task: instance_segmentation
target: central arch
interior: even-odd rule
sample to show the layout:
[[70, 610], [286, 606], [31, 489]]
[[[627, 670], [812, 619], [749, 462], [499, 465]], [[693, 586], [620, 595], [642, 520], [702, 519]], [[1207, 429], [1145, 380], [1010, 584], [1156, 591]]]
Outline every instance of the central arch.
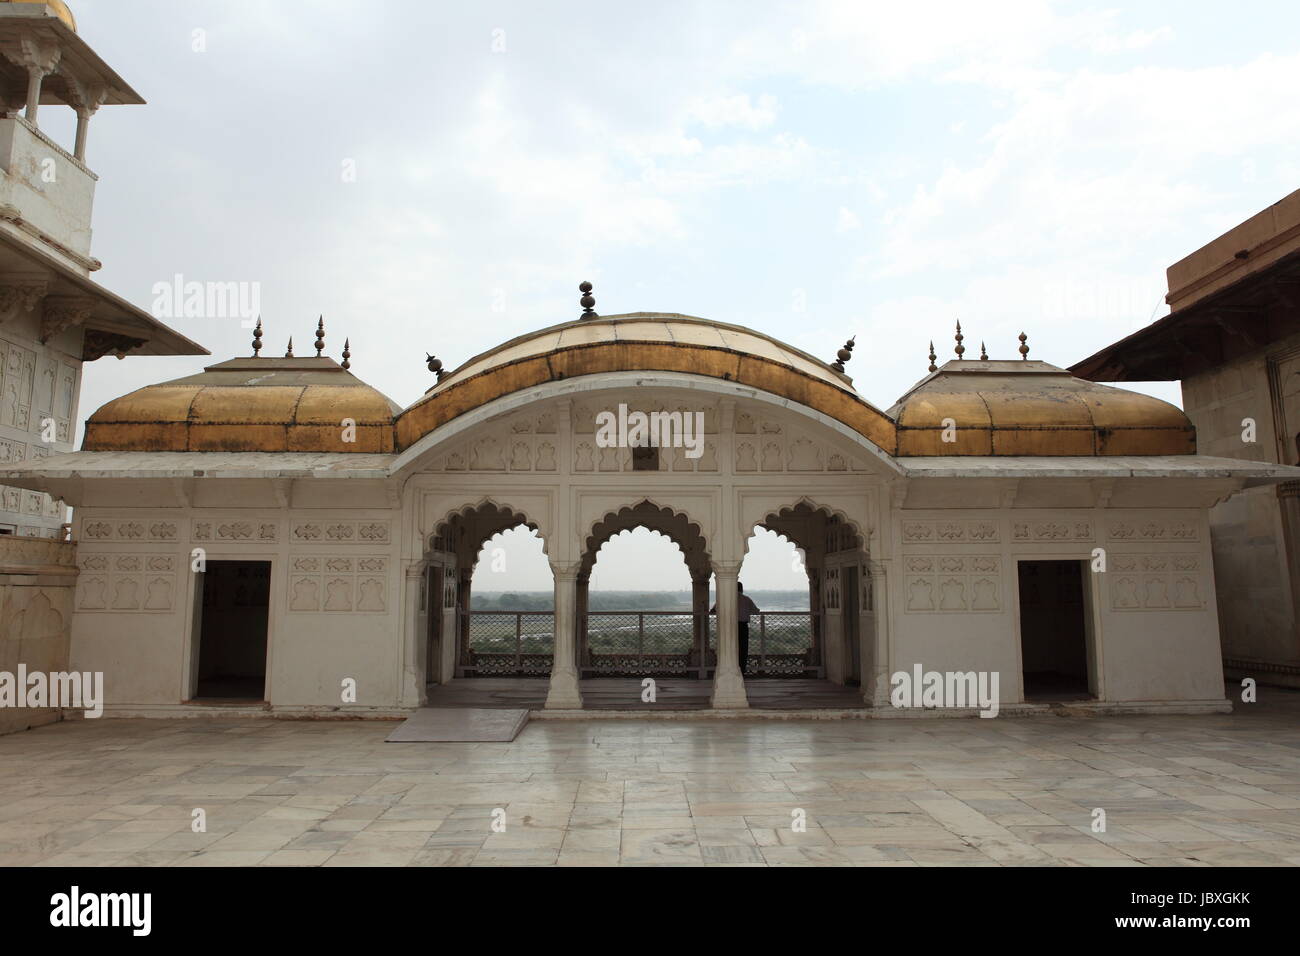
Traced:
[[[577, 586], [579, 671], [582, 677], [641, 676], [691, 676], [704, 678], [712, 663], [709, 658], [708, 589], [712, 572], [708, 543], [700, 527], [683, 513], [643, 498], [639, 503], [608, 512], [592, 526], [586, 538], [578, 570]], [[640, 527], [664, 536], [679, 549], [691, 580], [691, 610], [680, 613], [631, 610], [622, 613], [590, 610], [589, 583], [600, 551], [611, 539]], [[618, 632], [630, 624], [612, 620], [617, 613], [620, 618], [635, 619], [634, 643]], [[647, 617], [650, 621], [650, 639], [647, 643]]]

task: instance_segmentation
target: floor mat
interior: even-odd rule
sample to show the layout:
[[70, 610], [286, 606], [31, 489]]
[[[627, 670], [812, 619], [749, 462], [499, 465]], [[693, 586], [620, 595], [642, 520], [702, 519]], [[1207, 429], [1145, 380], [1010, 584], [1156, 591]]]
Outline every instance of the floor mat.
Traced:
[[449, 708], [422, 708], [404, 722], [385, 739], [390, 742], [510, 742], [517, 736], [529, 719], [529, 712], [525, 709]]

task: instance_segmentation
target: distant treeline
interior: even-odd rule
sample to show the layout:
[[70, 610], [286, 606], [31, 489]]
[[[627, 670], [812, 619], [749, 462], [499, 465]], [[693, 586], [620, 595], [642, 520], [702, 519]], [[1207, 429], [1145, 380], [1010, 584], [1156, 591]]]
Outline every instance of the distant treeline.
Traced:
[[[610, 610], [647, 611], [691, 610], [691, 595], [690, 591], [590, 591], [588, 597], [588, 608], [594, 611]], [[547, 591], [472, 592], [472, 610], [479, 611], [536, 611], [551, 610], [553, 606], [553, 592]], [[762, 610], [807, 610], [809, 593], [805, 590], [761, 590], [746, 592]], [[711, 607], [716, 598], [711, 591], [709, 600]]]

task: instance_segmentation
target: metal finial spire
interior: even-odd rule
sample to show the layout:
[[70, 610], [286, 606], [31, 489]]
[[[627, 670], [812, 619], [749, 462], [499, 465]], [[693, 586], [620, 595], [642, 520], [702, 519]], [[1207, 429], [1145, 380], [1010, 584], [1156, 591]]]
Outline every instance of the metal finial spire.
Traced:
[[343, 360], [341, 364], [341, 367], [346, 370], [350, 368], [350, 339], [345, 338], [345, 343], [342, 355]]
[[1019, 334], [1018, 338], [1021, 343], [1018, 350], [1022, 356], [1022, 360], [1026, 360], [1029, 352], [1029, 348], [1026, 343], [1027, 337], [1023, 331]]
[[253, 357], [258, 357], [262, 346], [262, 339], [263, 329], [261, 319], [259, 315], [254, 332], [252, 345], [253, 349]]
[[928, 370], [931, 374], [937, 371], [937, 365], [935, 364], [937, 357], [932, 339], [929, 344], [929, 363]]
[[589, 281], [582, 281], [579, 286], [579, 289], [582, 294], [580, 301], [583, 311], [579, 318], [582, 319], [589, 319], [599, 317], [594, 310], [595, 300], [591, 294], [593, 287]]
[[955, 352], [959, 360], [962, 359], [965, 349], [962, 343], [964, 338], [961, 328], [959, 319], [956, 323], [956, 332], [955, 337], [956, 343]]
[[981, 347], [980, 360], [985, 361], [989, 360], [984, 341], [981, 341]]
[[436, 380], [440, 382], [445, 374], [442, 361], [429, 353], [426, 353], [428, 370], [436, 375]]
[[839, 372], [844, 372], [846, 363], [851, 359], [853, 350], [855, 343], [855, 336], [849, 340], [845, 344], [837, 353], [837, 360], [832, 364], [832, 368]]
[[284, 358], [293, 358], [293, 342], [291, 336], [288, 341], [287, 349]]
[[317, 357], [321, 357], [323, 352], [325, 335], [323, 323], [323, 314], [318, 318], [318, 326], [316, 332], [315, 348]]

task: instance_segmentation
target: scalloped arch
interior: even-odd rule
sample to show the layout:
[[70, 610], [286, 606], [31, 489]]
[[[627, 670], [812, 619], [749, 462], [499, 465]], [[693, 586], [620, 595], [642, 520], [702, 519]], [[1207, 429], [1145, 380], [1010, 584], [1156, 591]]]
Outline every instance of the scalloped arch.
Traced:
[[[710, 555], [709, 542], [700, 525], [685, 512], [660, 504], [647, 496], [636, 504], [609, 511], [600, 519], [593, 523], [584, 542], [584, 550], [580, 565], [582, 573], [590, 573], [601, 549], [616, 534], [638, 527], [644, 527], [664, 535], [681, 551], [684, 562], [691, 568], [690, 555], [701, 555], [707, 564]], [[634, 523], [627, 523], [627, 519], [636, 519]]]

